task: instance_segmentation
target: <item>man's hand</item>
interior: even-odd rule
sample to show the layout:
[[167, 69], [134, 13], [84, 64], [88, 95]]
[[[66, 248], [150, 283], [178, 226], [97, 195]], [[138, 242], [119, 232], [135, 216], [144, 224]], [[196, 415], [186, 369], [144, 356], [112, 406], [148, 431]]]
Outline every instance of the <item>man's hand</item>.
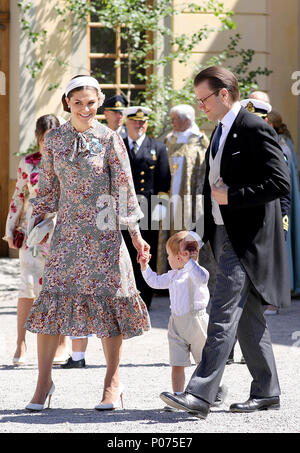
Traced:
[[220, 205], [228, 205], [228, 187], [223, 181], [221, 177], [216, 184], [212, 184], [211, 188], [213, 197], [217, 202]]

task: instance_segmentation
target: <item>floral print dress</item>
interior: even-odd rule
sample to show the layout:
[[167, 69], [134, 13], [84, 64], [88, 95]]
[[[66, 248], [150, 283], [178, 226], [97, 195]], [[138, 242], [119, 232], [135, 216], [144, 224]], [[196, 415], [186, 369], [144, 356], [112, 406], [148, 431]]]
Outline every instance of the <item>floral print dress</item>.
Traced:
[[[136, 197], [127, 152], [122, 140], [118, 134], [96, 121], [86, 132], [80, 134], [70, 122], [50, 131], [45, 139], [38, 195], [31, 202], [33, 206], [33, 216], [38, 217], [47, 213], [57, 212], [57, 219], [45, 268], [42, 290], [31, 311], [25, 326], [29, 331], [43, 334], [81, 336], [95, 334], [99, 337], [112, 337], [122, 334], [124, 339], [139, 335], [150, 328], [149, 316], [145, 305], [136, 288], [131, 261], [119, 228], [119, 222], [131, 227], [143, 216]], [[106, 230], [100, 218], [105, 218], [104, 212], [115, 212], [115, 222], [108, 223]], [[123, 190], [126, 194], [122, 205], [120, 194]]]
[[34, 298], [38, 296], [42, 286], [42, 278], [45, 262], [45, 257], [49, 250], [49, 244], [35, 247], [35, 252], [33, 255], [33, 250], [28, 248], [26, 244], [28, 224], [31, 216], [31, 207], [29, 200], [37, 195], [41, 160], [41, 152], [37, 152], [23, 157], [20, 161], [18, 166], [16, 187], [10, 205], [6, 223], [6, 231], [5, 238], [9, 237], [13, 237], [13, 232], [15, 228], [20, 229], [25, 235], [22, 247], [19, 251], [20, 267], [20, 279], [19, 298]]

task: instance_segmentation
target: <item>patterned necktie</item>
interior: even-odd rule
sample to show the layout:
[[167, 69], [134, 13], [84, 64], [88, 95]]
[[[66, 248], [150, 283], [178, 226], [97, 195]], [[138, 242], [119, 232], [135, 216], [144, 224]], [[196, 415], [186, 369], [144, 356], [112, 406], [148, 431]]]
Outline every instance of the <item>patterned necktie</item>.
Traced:
[[219, 146], [220, 138], [222, 134], [222, 124], [220, 121], [219, 124], [213, 137], [213, 139], [211, 147], [211, 154], [214, 159], [218, 151]]
[[137, 154], [139, 147], [136, 141], [133, 141], [132, 145], [133, 145], [131, 149], [131, 151], [135, 153], [136, 154]]

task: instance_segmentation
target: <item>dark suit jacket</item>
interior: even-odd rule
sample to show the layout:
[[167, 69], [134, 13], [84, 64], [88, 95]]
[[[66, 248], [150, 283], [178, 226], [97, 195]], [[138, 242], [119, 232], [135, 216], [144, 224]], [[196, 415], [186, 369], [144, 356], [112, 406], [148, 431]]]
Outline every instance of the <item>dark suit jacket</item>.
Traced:
[[159, 141], [146, 136], [140, 148], [136, 154], [129, 149], [128, 138], [123, 139], [127, 149], [130, 161], [133, 179], [135, 187], [136, 193], [144, 195], [148, 199], [150, 200], [151, 195], [156, 195], [160, 192], [169, 192], [171, 181], [171, 175], [169, 165], [168, 155], [166, 145]]
[[[228, 135], [223, 151], [221, 162], [220, 174], [225, 184], [229, 186], [228, 195], [228, 205], [220, 207], [226, 230], [233, 247], [254, 286], [260, 294], [266, 303], [278, 306], [287, 306], [290, 302], [289, 270], [282, 221], [282, 217], [279, 198], [290, 193], [290, 181], [288, 168], [277, 140], [276, 132], [267, 123], [242, 107]], [[211, 191], [208, 179], [210, 145], [206, 155], [207, 168], [203, 192], [204, 196], [204, 241], [209, 240], [213, 247], [214, 223], [211, 211]]]

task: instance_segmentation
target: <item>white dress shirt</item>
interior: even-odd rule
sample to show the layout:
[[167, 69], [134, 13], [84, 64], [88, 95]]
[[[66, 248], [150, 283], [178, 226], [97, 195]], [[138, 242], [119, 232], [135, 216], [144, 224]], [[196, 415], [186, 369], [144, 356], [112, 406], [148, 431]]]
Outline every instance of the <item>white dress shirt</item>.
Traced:
[[[241, 108], [241, 104], [239, 102], [235, 102], [232, 107], [222, 119], [221, 121], [222, 125], [222, 133], [220, 138], [218, 150], [214, 159], [210, 151], [209, 162], [210, 167], [209, 178], [210, 185], [216, 184], [220, 177], [220, 168], [222, 155], [227, 136]], [[220, 205], [216, 202], [211, 193], [212, 208], [212, 212], [214, 219], [215, 224], [220, 225], [224, 224], [219, 206]]]
[[190, 259], [181, 270], [173, 270], [161, 275], [157, 275], [148, 265], [145, 271], [142, 271], [142, 275], [149, 286], [156, 289], [169, 289], [170, 297], [170, 304], [171, 312], [178, 316], [188, 313], [191, 309], [198, 310], [202, 310], [206, 308], [209, 301], [210, 294], [208, 288], [209, 272], [192, 259]]
[[136, 153], [137, 153], [143, 142], [145, 138], [146, 134], [144, 134], [137, 139], [137, 140], [133, 140], [129, 135], [128, 137], [128, 141], [130, 150], [132, 150], [133, 146], [134, 146], [133, 143], [135, 141], [137, 143], [138, 147]]

